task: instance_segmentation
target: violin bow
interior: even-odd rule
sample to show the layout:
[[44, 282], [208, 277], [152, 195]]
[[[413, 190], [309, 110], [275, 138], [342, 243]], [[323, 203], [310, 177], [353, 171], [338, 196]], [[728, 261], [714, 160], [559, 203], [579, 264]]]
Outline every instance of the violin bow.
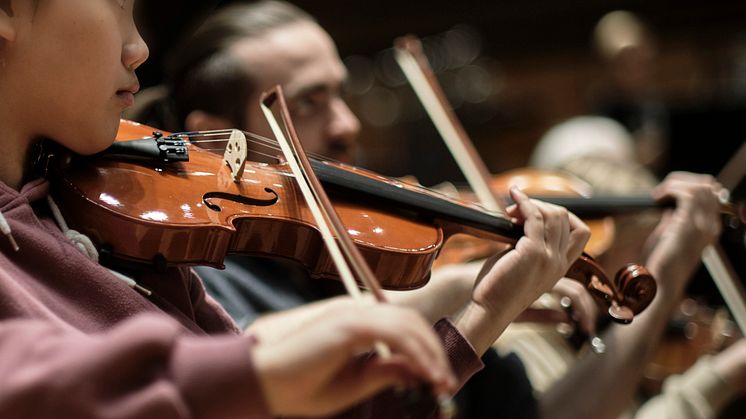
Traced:
[[[743, 286], [736, 273], [719, 244], [714, 244], [705, 248], [702, 255], [702, 261], [723, 298], [742, 334], [746, 336], [746, 293]], [[746, 173], [744, 162], [746, 158], [746, 141], [726, 164], [717, 177], [728, 191], [738, 186]]]
[[411, 34], [395, 40], [394, 57], [410, 83], [421, 103], [430, 117], [480, 202], [488, 210], [504, 213], [507, 202], [504, 198], [498, 197], [489, 186], [490, 173], [459, 120], [450, 106], [445, 106], [447, 99], [444, 92], [438, 83], [431, 69], [423, 50], [420, 40]]
[[[494, 197], [488, 183], [489, 173], [451, 107], [447, 105], [447, 98], [437, 82], [422, 48], [422, 44], [416, 36], [409, 35], [396, 40], [394, 50], [396, 60], [453, 155], [482, 204], [493, 211], [500, 200]], [[703, 250], [702, 261], [723, 297], [742, 333], [746, 335], [746, 306], [743, 288], [735, 280], [735, 274], [718, 245], [711, 245]], [[744, 145], [725, 167], [719, 177], [725, 182], [737, 184], [744, 175], [743, 165], [739, 163], [746, 158], [746, 145]]]
[[[340, 272], [340, 276], [348, 292], [354, 299], [358, 299], [362, 294], [359, 289], [356, 280], [368, 289], [378, 302], [387, 302], [380, 285], [346, 230], [314, 172], [291, 123], [281, 87], [277, 86], [265, 94], [261, 100], [261, 108], [277, 140], [287, 162], [318, 226], [325, 244], [328, 248]], [[271, 107], [274, 103], [278, 103], [284, 129], [275, 117]]]
[[717, 178], [727, 190], [732, 190], [737, 187], [746, 175], [746, 141], [744, 141], [738, 150], [724, 166], [723, 168], [717, 176]]
[[[438, 83], [423, 49], [421, 41], [413, 34], [396, 39], [394, 43], [394, 57], [410, 83], [418, 98], [433, 122], [455, 159], [481, 204], [489, 210], [504, 212], [508, 200], [504, 197], [499, 197], [489, 185], [490, 174], [486, 166], [449, 103], [444, 92]], [[606, 343], [598, 336], [589, 336], [588, 340], [594, 353], [601, 354], [606, 351]]]
[[[284, 157], [288, 163], [321, 233], [323, 239], [334, 261], [347, 292], [360, 304], [366, 304], [362, 293], [358, 287], [356, 279], [369, 290], [377, 302], [382, 303], [386, 302], [381, 286], [357, 247], [352, 240], [315, 173], [298, 137], [291, 119], [281, 87], [279, 85], [262, 95], [261, 108], [281, 148]], [[437, 401], [441, 419], [449, 419], [455, 415], [455, 407], [449, 395], [437, 395]], [[383, 359], [391, 357], [391, 350], [384, 343], [378, 342], [374, 345], [376, 353]], [[276, 103], [279, 107], [282, 125], [275, 117], [271, 107]]]

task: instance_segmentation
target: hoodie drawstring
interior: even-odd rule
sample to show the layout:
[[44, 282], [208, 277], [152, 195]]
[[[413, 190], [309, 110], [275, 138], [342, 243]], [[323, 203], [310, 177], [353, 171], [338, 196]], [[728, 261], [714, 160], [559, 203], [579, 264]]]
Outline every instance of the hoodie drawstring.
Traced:
[[[47, 201], [53, 216], [59, 227], [67, 239], [69, 239], [76, 248], [88, 258], [95, 263], [99, 263], [99, 254], [93, 243], [89, 237], [75, 230], [69, 228], [56, 203], [50, 195], [47, 195]], [[114, 270], [108, 269], [113, 275], [127, 284], [131, 288], [147, 296], [153, 295], [151, 291], [137, 284], [135, 280]], [[3, 217], [0, 222], [4, 221]]]
[[99, 263], [99, 255], [97, 250], [89, 237], [75, 230], [70, 229], [57, 205], [50, 195], [48, 195], [47, 200], [53, 216], [59, 227], [67, 239], [71, 241], [76, 248], [88, 258], [95, 263]]
[[12, 247], [15, 252], [18, 252], [20, 249], [17, 243], [12, 234], [12, 231], [6, 219], [0, 210], [0, 232], [6, 236]]

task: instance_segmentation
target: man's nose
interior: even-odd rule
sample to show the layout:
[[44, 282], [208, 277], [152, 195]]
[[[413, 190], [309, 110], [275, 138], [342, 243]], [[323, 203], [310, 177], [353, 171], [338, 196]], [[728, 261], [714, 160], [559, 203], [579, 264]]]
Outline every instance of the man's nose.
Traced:
[[358, 137], [360, 130], [360, 122], [342, 98], [335, 98], [332, 104], [332, 118], [329, 125], [328, 134], [331, 139], [342, 139], [350, 143], [354, 142]]

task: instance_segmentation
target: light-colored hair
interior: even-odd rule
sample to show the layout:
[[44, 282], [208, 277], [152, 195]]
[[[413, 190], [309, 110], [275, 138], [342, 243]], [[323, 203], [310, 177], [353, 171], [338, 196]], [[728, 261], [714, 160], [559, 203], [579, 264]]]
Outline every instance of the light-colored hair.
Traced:
[[635, 162], [635, 152], [633, 139], [622, 125], [611, 119], [598, 116], [579, 116], [558, 124], [545, 133], [534, 150], [530, 161], [530, 165], [537, 168], [547, 170], [559, 169], [568, 161], [584, 156], [593, 156], [628, 162]]
[[546, 170], [562, 170], [570, 172], [591, 184], [596, 193], [613, 194], [646, 193], [657, 183], [655, 177], [637, 161], [632, 137], [622, 125], [609, 118], [597, 116], [579, 116], [568, 120], [553, 127], [542, 137], [531, 156], [530, 166]]
[[[586, 116], [571, 119], [549, 130], [542, 139], [532, 158], [532, 162], [544, 169], [561, 170], [586, 182], [593, 188], [593, 193], [597, 195], [647, 195], [657, 183], [657, 178], [636, 160], [631, 136], [621, 125], [610, 119], [601, 117]], [[636, 213], [618, 215], [614, 217], [616, 229], [613, 247], [600, 259], [607, 263], [619, 263], [616, 259], [631, 256], [639, 258], [638, 251], [659, 220], [660, 212], [653, 210]]]

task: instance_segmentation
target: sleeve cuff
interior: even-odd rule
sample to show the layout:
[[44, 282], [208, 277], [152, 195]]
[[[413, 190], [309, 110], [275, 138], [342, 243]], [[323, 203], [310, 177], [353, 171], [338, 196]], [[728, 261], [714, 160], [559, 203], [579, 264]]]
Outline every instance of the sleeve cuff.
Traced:
[[251, 348], [255, 343], [253, 336], [241, 336], [227, 335], [217, 336], [212, 339], [198, 338], [187, 338], [177, 344], [172, 361], [174, 377], [194, 413], [195, 418], [231, 419], [238, 417], [256, 419], [271, 417], [251, 358]]
[[449, 319], [441, 319], [434, 326], [435, 330], [441, 339], [447, 354], [451, 366], [459, 382], [459, 388], [464, 385], [469, 378], [477, 372], [482, 369], [484, 365], [473, 347], [461, 333], [457, 329]]

